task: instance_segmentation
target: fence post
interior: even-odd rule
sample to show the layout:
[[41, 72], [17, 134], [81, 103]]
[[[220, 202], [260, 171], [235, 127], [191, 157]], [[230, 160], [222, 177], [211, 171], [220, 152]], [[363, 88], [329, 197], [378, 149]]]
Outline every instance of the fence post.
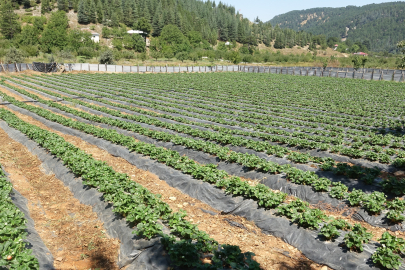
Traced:
[[80, 71], [82, 71], [82, 63], [80, 63]]
[[137, 73], [139, 73], [139, 64], [137, 64]]
[[181, 73], [180, 63], [179, 66], [179, 73]]
[[132, 66], [130, 66], [130, 73], [132, 73]]
[[206, 72], [207, 66], [205, 64], [205, 74]]
[[116, 69], [117, 65], [115, 65], [115, 71], [116, 73]]
[[99, 68], [100, 65], [98, 63], [98, 71], [100, 71]]

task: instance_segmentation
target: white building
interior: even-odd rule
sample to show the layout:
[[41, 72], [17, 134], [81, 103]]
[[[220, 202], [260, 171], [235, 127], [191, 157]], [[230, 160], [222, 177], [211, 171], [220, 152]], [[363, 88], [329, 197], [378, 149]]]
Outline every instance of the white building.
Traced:
[[139, 30], [130, 30], [126, 32], [129, 34], [142, 34], [140, 35], [146, 34], [144, 35], [148, 34], [144, 32]]
[[91, 33], [92, 36], [91, 39], [93, 42], [98, 43], [100, 42], [100, 34], [90, 29], [85, 28], [87, 29], [82, 29], [82, 31], [86, 31]]

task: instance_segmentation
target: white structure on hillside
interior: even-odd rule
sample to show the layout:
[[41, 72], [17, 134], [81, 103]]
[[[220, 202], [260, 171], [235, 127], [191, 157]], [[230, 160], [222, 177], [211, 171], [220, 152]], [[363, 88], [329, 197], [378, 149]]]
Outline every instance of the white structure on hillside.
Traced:
[[129, 34], [136, 34], [147, 35], [147, 33], [139, 30], [130, 30], [126, 32]]
[[100, 34], [90, 29], [86, 28], [87, 29], [82, 29], [82, 31], [86, 31], [91, 33], [92, 36], [91, 39], [93, 42], [98, 43], [100, 42]]

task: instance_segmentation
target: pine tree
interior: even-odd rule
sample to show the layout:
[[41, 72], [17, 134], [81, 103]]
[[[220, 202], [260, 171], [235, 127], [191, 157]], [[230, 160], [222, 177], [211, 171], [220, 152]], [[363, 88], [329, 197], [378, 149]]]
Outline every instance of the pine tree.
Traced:
[[69, 10], [69, 4], [68, 0], [58, 0], [57, 3], [58, 10], [68, 12]]
[[96, 12], [97, 14], [97, 21], [98, 23], [102, 23], [104, 20], [104, 16], [103, 5], [101, 1], [99, 0], [97, 4]]
[[153, 31], [152, 35], [156, 37], [159, 36], [165, 24], [165, 22], [163, 16], [163, 12], [162, 3], [159, 3], [157, 7], [155, 12], [155, 16], [153, 18], [152, 25]]
[[72, 0], [72, 7], [75, 13], [77, 13], [78, 12], [79, 0]]
[[119, 25], [119, 21], [118, 17], [117, 12], [113, 12], [112, 16], [111, 17], [110, 26], [113, 27], [118, 27]]
[[130, 1], [132, 12], [133, 20], [134, 26], [139, 17], [138, 7], [135, 0], [127, 0]]
[[90, 23], [95, 23], [97, 22], [96, 11], [96, 6], [93, 0], [90, 0], [88, 12], [87, 16]]
[[11, 0], [3, 0], [1, 5], [0, 6], [0, 29], [3, 36], [8, 39], [12, 39], [15, 35], [21, 31], [21, 27], [19, 22], [18, 20], [18, 16], [14, 11], [13, 5]]
[[87, 9], [86, 0], [80, 0], [78, 10], [78, 22], [81, 24], [87, 24], [89, 23], [89, 19], [87, 15]]
[[133, 12], [131, 3], [129, 0], [125, 0], [124, 4], [123, 5], [123, 20], [124, 24], [128, 26], [132, 26], [134, 22], [133, 16]]
[[123, 22], [123, 14], [122, 1], [120, 0], [114, 0], [113, 3], [113, 13], [115, 13], [118, 21], [118, 26], [120, 22]]
[[44, 14], [50, 11], [50, 1], [48, 0], [42, 0], [41, 10], [41, 14]]

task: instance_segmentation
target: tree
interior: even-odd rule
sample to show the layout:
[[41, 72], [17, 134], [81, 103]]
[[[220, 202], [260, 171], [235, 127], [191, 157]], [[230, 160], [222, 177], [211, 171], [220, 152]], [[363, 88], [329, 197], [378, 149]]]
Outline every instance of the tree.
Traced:
[[156, 60], [161, 57], [162, 57], [162, 53], [158, 51], [154, 50], [152, 51], [150, 51], [150, 56]]
[[231, 53], [230, 51], [229, 57], [228, 55], [230, 61], [234, 64], [238, 64], [241, 60], [241, 57], [239, 52], [237, 51], [232, 51]]
[[190, 43], [193, 47], [197, 47], [202, 41], [203, 40], [202, 37], [201, 33], [197, 31], [191, 31], [187, 33], [187, 36], [190, 42]]
[[87, 24], [89, 23], [89, 19], [87, 13], [87, 9], [86, 0], [80, 0], [78, 10], [78, 22], [81, 24]]
[[104, 12], [103, 5], [101, 0], [98, 0], [97, 3], [96, 11], [97, 17], [97, 21], [98, 23], [102, 23], [104, 19]]
[[160, 1], [156, 9], [155, 14], [152, 21], [152, 25], [153, 31], [152, 35], [155, 37], [159, 36], [165, 24], [165, 22], [163, 16], [163, 11], [162, 4]]
[[68, 12], [69, 10], [69, 1], [67, 0], [57, 0], [57, 6], [59, 11], [63, 11]]
[[136, 27], [139, 30], [144, 32], [148, 34], [150, 34], [152, 28], [149, 22], [145, 17], [141, 17], [138, 21]]
[[115, 48], [119, 51], [121, 51], [123, 47], [122, 40], [123, 42], [123, 40], [119, 38], [115, 38], [112, 40], [112, 44], [114, 47]]
[[143, 37], [135, 34], [136, 35], [132, 35], [133, 45], [133, 49], [137, 52], [142, 52], [142, 53], [146, 51], [146, 43]]
[[39, 42], [39, 32], [38, 34], [34, 26], [28, 25], [27, 25], [22, 28], [22, 32], [21, 33], [18, 37], [18, 43], [21, 45], [37, 45]]
[[113, 52], [110, 50], [106, 50], [100, 54], [99, 63], [102, 64], [107, 64], [111, 65], [114, 64], [114, 59]]
[[174, 53], [171, 47], [170, 46], [166, 46], [165, 48], [164, 46], [163, 53], [164, 57], [168, 59], [170, 59], [174, 57]]
[[169, 44], [178, 44], [184, 41], [185, 39], [184, 35], [182, 33], [177, 26], [173, 25], [166, 25], [162, 30], [161, 38], [159, 38], [163, 41], [168, 43]]
[[198, 54], [195, 52], [193, 52], [189, 54], [189, 59], [195, 62], [196, 63], [199, 59]]
[[404, 54], [401, 58], [399, 63], [398, 66], [399, 69], [404, 69], [405, 67], [405, 40], [403, 41], [402, 41], [397, 44], [397, 48]]
[[362, 65], [363, 69], [365, 65], [368, 60], [368, 58], [363, 56], [356, 55], [354, 56], [353, 56], [351, 61], [353, 62], [354, 69], [356, 70], [360, 68]]
[[140, 58], [143, 63], [147, 58], [147, 56], [146, 52], [142, 52], [139, 56], [139, 60]]
[[42, 34], [40, 42], [44, 52], [49, 52], [53, 48], [64, 49], [68, 42], [67, 32], [68, 24], [68, 19], [64, 11], [58, 11], [53, 13], [52, 13], [51, 17]]
[[19, 63], [23, 62], [25, 57], [24, 56], [22, 52], [18, 50], [14, 47], [10, 47], [12, 48], [8, 49], [5, 55], [5, 62], [8, 63]]
[[50, 1], [48, 0], [42, 0], [41, 11], [41, 13], [42, 15], [50, 11], [51, 10]]
[[1, 33], [5, 38], [10, 39], [11, 39], [22, 30], [19, 22], [18, 20], [18, 16], [14, 11], [13, 5], [11, 0], [3, 0], [1, 5], [0, 6], [0, 27]]
[[96, 7], [96, 6], [93, 0], [90, 0], [88, 8], [88, 21], [91, 23], [95, 23], [97, 22]]
[[188, 53], [186, 52], [180, 52], [175, 55], [176, 59], [182, 61], [180, 62], [185, 62], [183, 61], [188, 59]]

